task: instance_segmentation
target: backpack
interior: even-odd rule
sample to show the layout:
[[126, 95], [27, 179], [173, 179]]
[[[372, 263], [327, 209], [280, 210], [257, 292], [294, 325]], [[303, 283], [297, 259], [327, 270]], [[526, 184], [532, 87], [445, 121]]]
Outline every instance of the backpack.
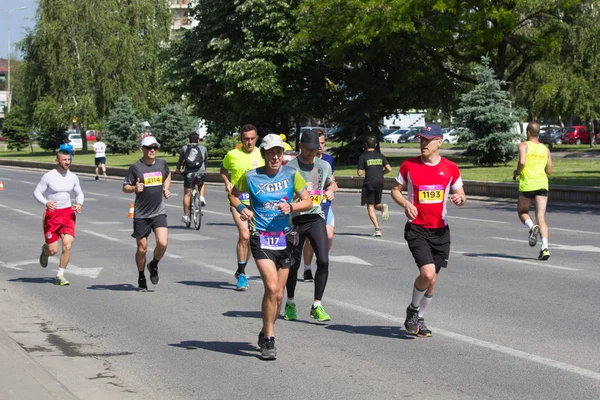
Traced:
[[185, 152], [185, 165], [186, 169], [199, 169], [203, 162], [203, 157], [200, 149], [197, 144], [193, 144], [188, 146]]

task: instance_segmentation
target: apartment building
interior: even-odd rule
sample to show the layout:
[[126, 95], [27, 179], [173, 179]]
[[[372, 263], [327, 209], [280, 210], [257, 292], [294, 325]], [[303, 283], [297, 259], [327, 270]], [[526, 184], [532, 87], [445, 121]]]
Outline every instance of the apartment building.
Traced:
[[189, 29], [194, 26], [197, 25], [197, 21], [193, 21], [190, 17], [189, 11], [190, 5], [195, 0], [168, 0], [171, 9], [173, 13], [173, 17], [172, 30], [174, 31], [178, 30], [182, 28]]

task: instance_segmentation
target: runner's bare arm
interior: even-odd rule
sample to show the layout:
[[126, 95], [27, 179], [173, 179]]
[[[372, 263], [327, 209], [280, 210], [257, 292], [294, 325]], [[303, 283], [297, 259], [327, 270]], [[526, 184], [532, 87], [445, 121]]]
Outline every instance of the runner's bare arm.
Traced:
[[521, 142], [518, 147], [519, 153], [519, 160], [518, 162], [517, 167], [513, 173], [513, 179], [515, 179], [519, 176], [523, 169], [525, 165], [526, 159], [527, 149], [527, 145], [525, 142]]
[[168, 199], [169, 198], [171, 194], [170, 190], [171, 182], [171, 173], [169, 173], [169, 174], [165, 180], [163, 187], [163, 195], [165, 199]]
[[228, 193], [230, 193], [233, 187], [228, 177], [228, 170], [224, 169], [226, 168], [221, 167], [220, 170], [220, 176], [225, 185], [225, 191]]
[[453, 191], [453, 193], [450, 199], [451, 202], [460, 207], [464, 206], [466, 202], [466, 197], [463, 186]]
[[552, 160], [551, 156], [550, 149], [548, 149], [548, 159], [547, 164], [545, 168], [545, 171], [547, 175], [551, 175], [552, 173]]
[[394, 201], [399, 205], [405, 209], [405, 215], [411, 220], [415, 218], [418, 214], [417, 208], [402, 195], [403, 185], [397, 182], [396, 181], [391, 191], [391, 196]]

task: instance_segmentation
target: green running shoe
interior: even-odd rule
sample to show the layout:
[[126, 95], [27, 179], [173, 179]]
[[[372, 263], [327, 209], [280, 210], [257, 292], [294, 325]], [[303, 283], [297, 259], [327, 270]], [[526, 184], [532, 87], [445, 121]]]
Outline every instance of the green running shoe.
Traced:
[[321, 305], [320, 305], [316, 307], [311, 307], [310, 317], [314, 319], [316, 319], [320, 322], [330, 321], [331, 319], [329, 315], [326, 312], [323, 306]]
[[297, 320], [297, 316], [296, 305], [293, 303], [286, 303], [284, 315], [284, 319], [289, 321], [293, 321]]
[[42, 268], [46, 268], [48, 264], [48, 259], [49, 257], [46, 252], [47, 248], [47, 244], [43, 244], [42, 249], [39, 260], [40, 265]]
[[66, 280], [66, 279], [64, 276], [57, 276], [55, 282], [55, 284], [61, 286], [66, 286], [71, 284]]

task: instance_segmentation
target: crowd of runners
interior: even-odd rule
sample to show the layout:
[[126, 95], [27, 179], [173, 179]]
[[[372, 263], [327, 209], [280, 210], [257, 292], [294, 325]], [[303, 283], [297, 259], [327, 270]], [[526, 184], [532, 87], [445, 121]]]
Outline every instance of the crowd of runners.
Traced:
[[[237, 291], [248, 290], [246, 267], [251, 254], [263, 280], [264, 292], [261, 308], [263, 325], [258, 335], [258, 344], [263, 359], [276, 359], [274, 324], [283, 308], [283, 320], [297, 320], [296, 285], [301, 264], [305, 281], [314, 281], [314, 300], [308, 309], [311, 318], [323, 322], [332, 320], [322, 303], [328, 279], [329, 255], [334, 235], [335, 220], [332, 206], [338, 186], [335, 179], [333, 158], [324, 152], [325, 133], [317, 129], [304, 132], [299, 140], [300, 154], [284, 166], [285, 142], [281, 135], [267, 134], [257, 148], [257, 128], [245, 124], [240, 131], [241, 145], [228, 152], [221, 164], [220, 175], [223, 181], [231, 214], [238, 231], [236, 247], [237, 264], [234, 273]], [[425, 325], [424, 314], [431, 303], [439, 273], [448, 265], [451, 243], [447, 217], [447, 202], [463, 207], [467, 201], [458, 165], [439, 155], [443, 133], [438, 125], [429, 124], [419, 134], [421, 155], [406, 160], [401, 164], [391, 191], [391, 199], [403, 208], [407, 219], [403, 234], [418, 269], [404, 324], [407, 333], [420, 337], [431, 337], [433, 332]], [[122, 186], [123, 193], [135, 193], [132, 236], [136, 241], [135, 263], [138, 271], [138, 290], [148, 291], [145, 269], [149, 271], [150, 282], [155, 285], [159, 283], [158, 265], [166, 251], [168, 243], [168, 225], [164, 200], [170, 198], [171, 174], [167, 162], [156, 157], [160, 144], [153, 136], [142, 139], [140, 147], [143, 156], [130, 167]], [[59, 253], [59, 239], [62, 246], [56, 284], [62, 286], [70, 285], [64, 276], [75, 234], [76, 214], [82, 211], [84, 196], [77, 176], [70, 171], [71, 157], [67, 150], [58, 150], [55, 168], [44, 175], [34, 191], [34, 196], [45, 208], [43, 219], [44, 244], [40, 256], [40, 265], [46, 269], [49, 257]], [[538, 140], [539, 124], [532, 122], [527, 126], [527, 141], [519, 144], [519, 160], [513, 177], [519, 180], [518, 216], [528, 230], [529, 244], [535, 246], [540, 233], [543, 241], [538, 259], [546, 260], [550, 257], [545, 213], [548, 193], [548, 176], [553, 171], [550, 153]], [[393, 171], [387, 159], [376, 150], [377, 138], [369, 135], [365, 141], [365, 151], [359, 157], [357, 174], [365, 177], [361, 195], [361, 204], [366, 205], [369, 217], [374, 226], [373, 237], [383, 236], [375, 211], [380, 211], [383, 222], [389, 218], [389, 206], [383, 202], [383, 175]], [[184, 212], [182, 221], [186, 222], [191, 183], [198, 174], [204, 179], [208, 156], [205, 147], [198, 145], [198, 135], [191, 135], [189, 144], [182, 147], [176, 173], [184, 162]], [[150, 262], [147, 256], [148, 238], [153, 232], [156, 243]], [[528, 215], [532, 203], [536, 210], [536, 224]], [[316, 258], [316, 269], [313, 277], [311, 266], [313, 254]], [[76, 195], [75, 204], [71, 202], [71, 194]], [[206, 204], [202, 190], [201, 201]]]

